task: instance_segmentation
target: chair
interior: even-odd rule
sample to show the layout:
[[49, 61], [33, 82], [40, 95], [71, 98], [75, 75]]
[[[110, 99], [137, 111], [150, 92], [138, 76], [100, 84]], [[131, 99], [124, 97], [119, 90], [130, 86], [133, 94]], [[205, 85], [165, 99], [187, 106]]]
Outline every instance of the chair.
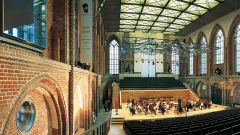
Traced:
[[234, 122], [234, 125], [240, 124], [240, 119], [236, 119]]
[[226, 123], [225, 124], [225, 128], [232, 127], [233, 126], [233, 122], [231, 121]]
[[214, 131], [206, 134], [204, 135], [219, 135], [219, 132], [218, 131]]
[[201, 135], [202, 133], [202, 129], [196, 129], [198, 130], [193, 130], [189, 131], [189, 135]]
[[205, 134], [210, 133], [214, 131], [214, 127], [212, 126], [208, 127], [202, 129], [204, 135]]
[[188, 135], [188, 132], [177, 132], [179, 133], [175, 133], [174, 135]]
[[215, 126], [215, 131], [219, 131], [223, 129], [224, 129], [224, 124], [220, 124]]
[[240, 124], [236, 125], [235, 124], [232, 128], [232, 133], [235, 133], [240, 132]]
[[220, 129], [220, 134], [223, 135], [231, 135], [232, 133], [232, 127], [227, 127], [229, 128], [225, 128], [221, 130]]
[[232, 135], [240, 135], [240, 132], [235, 132], [237, 133], [233, 133]]

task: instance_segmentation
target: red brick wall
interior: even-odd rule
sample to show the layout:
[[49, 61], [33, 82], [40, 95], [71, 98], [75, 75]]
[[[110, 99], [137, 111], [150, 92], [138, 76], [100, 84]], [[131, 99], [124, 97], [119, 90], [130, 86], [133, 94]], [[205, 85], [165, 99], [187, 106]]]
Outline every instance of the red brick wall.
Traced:
[[[29, 133], [31, 135], [45, 135], [52, 134], [51, 117], [48, 105], [46, 103], [42, 94], [39, 92], [35, 90], [35, 91], [30, 92], [26, 97], [25, 99], [31, 101], [32, 101], [35, 106], [36, 114], [35, 121], [33, 126]], [[9, 120], [9, 123], [6, 128], [7, 128], [5, 133], [3, 134], [16, 135], [21, 134], [18, 130], [16, 126], [16, 118], [17, 108], [20, 108], [21, 104], [18, 106], [17, 107], [12, 113]]]
[[[68, 78], [70, 66], [54, 61], [46, 59], [40, 56], [40, 54], [21, 48], [16, 47], [9, 44], [4, 43], [0, 43], [0, 63], [1, 67], [0, 72], [0, 118], [0, 134], [3, 133], [3, 130], [9, 123], [9, 115], [16, 115], [12, 112], [17, 106], [18, 108], [20, 101], [21, 103], [31, 90], [37, 87], [44, 87], [50, 91], [55, 100], [55, 103], [59, 109], [61, 114], [58, 114], [65, 119], [65, 127], [63, 127], [63, 130], [67, 130], [67, 125], [66, 119], [67, 121], [68, 95]], [[9, 131], [5, 129], [4, 132]]]
[[[93, 96], [92, 85], [96, 86], [96, 81], [92, 81], [95, 80], [96, 80], [96, 74], [94, 74], [88, 71], [76, 68], [74, 68], [74, 89], [76, 93], [76, 88], [78, 84], [80, 84], [83, 96], [83, 102], [84, 100], [83, 108], [80, 109], [78, 105], [74, 105], [74, 113], [75, 111], [79, 113], [79, 114], [76, 115], [74, 124], [75, 123], [80, 123], [80, 125], [76, 125], [79, 127], [75, 127], [75, 130], [79, 130], [82, 128], [84, 128], [86, 130], [90, 128], [92, 119], [92, 101]], [[76, 100], [80, 100], [78, 99], [73, 99]], [[96, 95], [96, 91], [94, 91], [95, 93]]]

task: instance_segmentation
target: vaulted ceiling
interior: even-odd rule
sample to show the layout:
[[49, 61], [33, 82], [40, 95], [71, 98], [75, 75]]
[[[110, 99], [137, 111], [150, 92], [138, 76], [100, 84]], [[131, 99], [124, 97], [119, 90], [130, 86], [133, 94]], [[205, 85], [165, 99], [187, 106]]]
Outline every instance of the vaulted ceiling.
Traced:
[[105, 0], [102, 12], [103, 19], [106, 31], [111, 32], [120, 32], [118, 31], [127, 32], [133, 32], [137, 31], [148, 32], [156, 32], [181, 36], [184, 36], [209, 23], [235, 10], [240, 8], [240, 0]]

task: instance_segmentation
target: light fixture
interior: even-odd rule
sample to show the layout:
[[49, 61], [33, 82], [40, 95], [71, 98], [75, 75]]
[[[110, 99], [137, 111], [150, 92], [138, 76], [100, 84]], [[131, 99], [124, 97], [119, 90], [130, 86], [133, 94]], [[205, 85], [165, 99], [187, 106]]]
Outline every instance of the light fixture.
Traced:
[[172, 50], [176, 50], [177, 53], [182, 57], [189, 57], [189, 54], [197, 55], [202, 53], [206, 53], [210, 52], [210, 50], [207, 45], [205, 45], [194, 43], [177, 40], [170, 40], [151, 38], [144, 38], [132, 37], [128, 37], [124, 38], [123, 36], [122, 41], [123, 41], [121, 46], [120, 53], [124, 55], [125, 54], [131, 52], [146, 54], [150, 55], [161, 54], [166, 55], [170, 55], [172, 54]]

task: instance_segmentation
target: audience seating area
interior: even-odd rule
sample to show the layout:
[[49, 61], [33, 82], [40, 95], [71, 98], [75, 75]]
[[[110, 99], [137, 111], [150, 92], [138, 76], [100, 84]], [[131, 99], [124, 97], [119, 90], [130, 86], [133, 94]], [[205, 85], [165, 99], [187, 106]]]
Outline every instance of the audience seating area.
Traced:
[[238, 109], [231, 109], [202, 115], [187, 117], [180, 117], [168, 119], [159, 120], [151, 121], [125, 121], [123, 125], [124, 132], [128, 135], [240, 135], [240, 110]]
[[120, 82], [120, 88], [139, 88], [156, 89], [186, 89], [186, 87], [178, 80], [177, 80], [173, 77], [124, 77], [124, 79], [121, 79]]

